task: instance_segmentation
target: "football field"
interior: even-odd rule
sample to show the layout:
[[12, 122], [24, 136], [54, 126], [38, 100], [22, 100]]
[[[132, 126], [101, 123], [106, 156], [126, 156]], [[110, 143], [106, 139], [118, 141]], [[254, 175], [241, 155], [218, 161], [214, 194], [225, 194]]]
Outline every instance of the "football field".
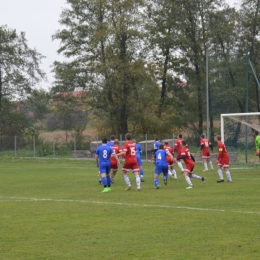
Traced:
[[[169, 180], [167, 187], [163, 183], [162, 176], [160, 176], [160, 189], [154, 189], [153, 178], [153, 163], [144, 161], [145, 181], [141, 187], [141, 193], [134, 190], [125, 191], [126, 186], [119, 171], [112, 186], [112, 191], [108, 193], [101, 193], [103, 187], [98, 184], [98, 172], [94, 160], [83, 161], [67, 160], [17, 160], [0, 160], [0, 259], [6, 260], [13, 259], [24, 259], [28, 260], [45, 259], [61, 260], [70, 259], [117, 259], [193, 259], [232, 259], [237, 260], [260, 259], [260, 165], [232, 163], [230, 167], [233, 183], [220, 183], [216, 183], [218, 175], [216, 170], [204, 173], [202, 163], [196, 163], [194, 173], [207, 178], [204, 185], [200, 180], [192, 179], [195, 189], [186, 190], [186, 183], [176, 165], [179, 180]], [[129, 173], [133, 188], [136, 187], [133, 174]]]

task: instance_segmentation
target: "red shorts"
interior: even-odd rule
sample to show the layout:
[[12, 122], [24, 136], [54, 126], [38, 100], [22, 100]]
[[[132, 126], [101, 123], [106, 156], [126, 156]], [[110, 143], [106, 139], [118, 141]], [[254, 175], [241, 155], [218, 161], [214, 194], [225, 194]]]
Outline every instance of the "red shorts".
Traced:
[[202, 152], [202, 157], [203, 159], [207, 159], [210, 158], [210, 153], [208, 152]]
[[168, 165], [169, 166], [173, 166], [174, 164], [173, 160], [169, 157], [166, 157]]
[[138, 172], [140, 171], [139, 169], [139, 165], [138, 167], [137, 161], [132, 161], [130, 162], [125, 162], [122, 169], [123, 171], [127, 172], [131, 170], [134, 172]]
[[187, 164], [185, 167], [184, 171], [189, 172], [187, 173], [192, 173], [192, 172], [194, 168], [194, 165], [196, 164]]
[[118, 170], [118, 166], [117, 161], [110, 161], [111, 165], [111, 169], [114, 171], [117, 171]]
[[229, 157], [224, 157], [226, 158], [222, 158], [218, 160], [218, 166], [220, 166], [224, 168], [228, 168], [229, 166]]
[[177, 158], [181, 157], [181, 153], [177, 153], [176, 159]]

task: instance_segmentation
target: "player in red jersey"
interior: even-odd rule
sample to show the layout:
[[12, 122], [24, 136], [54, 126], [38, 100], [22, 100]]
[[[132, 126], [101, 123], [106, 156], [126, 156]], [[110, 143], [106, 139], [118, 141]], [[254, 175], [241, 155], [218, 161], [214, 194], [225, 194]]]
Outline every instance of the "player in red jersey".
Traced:
[[[112, 155], [110, 158], [110, 160], [112, 173], [111, 176], [111, 182], [114, 183], [114, 178], [118, 170], [118, 164], [116, 160]], [[116, 153], [114, 154], [118, 154], [122, 152], [122, 148], [119, 145], [119, 140], [117, 139], [114, 140], [114, 144], [115, 145], [111, 146], [112, 150]]]
[[125, 159], [125, 162], [122, 169], [122, 175], [127, 186], [126, 191], [133, 189], [131, 184], [128, 176], [127, 175], [127, 171], [128, 173], [131, 169], [132, 170], [135, 176], [136, 183], [137, 187], [137, 191], [140, 191], [140, 187], [141, 181], [139, 174], [139, 168], [136, 157], [136, 148], [135, 144], [131, 141], [132, 139], [132, 135], [129, 133], [128, 132], [125, 136], [126, 142], [124, 145], [123, 151], [122, 152], [118, 154], [118, 156], [123, 155]]
[[[177, 174], [174, 168], [174, 162], [172, 158], [171, 158], [168, 154], [166, 158], [168, 165], [168, 174], [170, 177], [171, 178], [178, 179], [177, 176]], [[172, 155], [173, 155], [173, 149], [169, 146], [167, 141], [164, 141], [163, 144], [164, 144], [163, 149], [167, 151]]]
[[231, 173], [230, 175], [229, 168], [229, 156], [225, 146], [224, 142], [221, 141], [221, 137], [219, 134], [216, 138], [216, 139], [218, 143], [218, 156], [217, 160], [218, 174], [220, 178], [217, 182], [219, 183], [224, 182], [224, 176], [223, 178], [222, 168], [223, 168], [225, 172], [228, 179], [228, 182], [232, 182]]
[[210, 159], [210, 155], [209, 146], [211, 149], [213, 153], [213, 147], [211, 143], [208, 139], [206, 139], [204, 134], [202, 134], [201, 137], [200, 141], [201, 149], [202, 159], [204, 166], [204, 171], [208, 171], [208, 163], [210, 166], [211, 170], [214, 170], [212, 162]]
[[[175, 142], [173, 152], [178, 154], [177, 155], [176, 157], [178, 157], [176, 158], [180, 157], [181, 151], [182, 146], [181, 143], [183, 139], [182, 138], [182, 134], [179, 134], [178, 138]], [[184, 170], [182, 164], [180, 160], [177, 160], [178, 167], [180, 168], [181, 172], [185, 171]]]
[[186, 166], [183, 172], [183, 175], [185, 179], [188, 184], [188, 187], [185, 189], [190, 189], [194, 187], [190, 179], [191, 178], [200, 179], [204, 184], [205, 182], [205, 178], [197, 175], [193, 173], [193, 170], [195, 165], [195, 161], [192, 155], [191, 155], [186, 142], [184, 139], [181, 143], [182, 147], [180, 152], [180, 156], [175, 159], [176, 160], [183, 160]]

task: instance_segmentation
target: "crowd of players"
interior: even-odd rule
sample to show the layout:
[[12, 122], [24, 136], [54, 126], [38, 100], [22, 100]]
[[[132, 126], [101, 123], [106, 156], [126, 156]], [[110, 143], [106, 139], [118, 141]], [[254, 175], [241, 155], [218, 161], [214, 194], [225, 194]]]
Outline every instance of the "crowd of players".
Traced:
[[[122, 176], [127, 186], [125, 190], [128, 191], [132, 189], [132, 185], [127, 174], [130, 170], [134, 173], [137, 191], [141, 191], [141, 182], [145, 182], [145, 176], [141, 158], [142, 150], [141, 146], [133, 139], [131, 134], [127, 133], [125, 136], [126, 141], [122, 149], [114, 135], [111, 135], [109, 143], [106, 138], [102, 139], [102, 144], [97, 148], [95, 157], [100, 177], [99, 183], [103, 185], [104, 189], [101, 191], [104, 193], [111, 191], [111, 183], [114, 183], [114, 179], [119, 168], [120, 163], [119, 159], [121, 155], [125, 160], [122, 169]], [[167, 185], [168, 177], [174, 179], [178, 179], [176, 170], [174, 168], [175, 162], [178, 165], [188, 185], [185, 189], [192, 189], [194, 186], [190, 178], [201, 180], [205, 184], [205, 178], [198, 175], [193, 172], [195, 164], [195, 160], [189, 150], [187, 142], [183, 139], [180, 133], [172, 149], [166, 140], [162, 143], [157, 137], [154, 141], [153, 159], [155, 167], [154, 172], [154, 184], [156, 189], [159, 189], [160, 185], [159, 177], [162, 173], [164, 185]], [[224, 182], [224, 179], [222, 170], [224, 170], [227, 176], [228, 182], [233, 182], [229, 170], [229, 157], [225, 145], [221, 140], [221, 136], [217, 136], [218, 148], [217, 169], [219, 177], [218, 183]], [[209, 147], [213, 152], [213, 147], [210, 141], [202, 134], [200, 140], [202, 160], [204, 165], [204, 171], [208, 171], [208, 164], [213, 171], [213, 164], [210, 158], [210, 154]], [[183, 160], [185, 167], [181, 164]]]

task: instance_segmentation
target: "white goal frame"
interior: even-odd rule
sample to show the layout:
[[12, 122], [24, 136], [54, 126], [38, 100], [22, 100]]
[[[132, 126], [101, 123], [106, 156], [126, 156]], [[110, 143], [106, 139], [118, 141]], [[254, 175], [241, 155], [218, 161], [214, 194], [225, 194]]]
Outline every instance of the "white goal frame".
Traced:
[[243, 116], [258, 115], [260, 116], [260, 112], [249, 112], [247, 113], [237, 113], [225, 114], [221, 114], [220, 118], [221, 126], [221, 139], [224, 143], [224, 118], [226, 117], [239, 116]]

